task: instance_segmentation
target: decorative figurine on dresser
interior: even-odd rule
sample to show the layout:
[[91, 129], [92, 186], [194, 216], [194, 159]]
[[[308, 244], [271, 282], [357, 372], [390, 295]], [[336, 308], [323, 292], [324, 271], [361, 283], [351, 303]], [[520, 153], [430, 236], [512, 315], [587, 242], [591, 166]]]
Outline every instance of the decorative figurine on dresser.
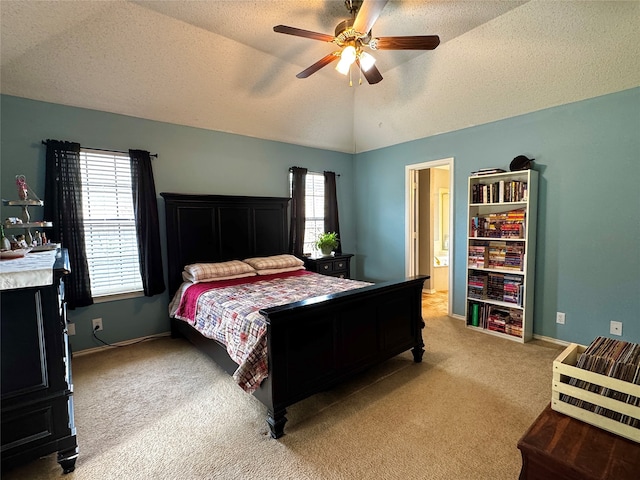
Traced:
[[[70, 269], [67, 250], [55, 244], [33, 245], [33, 237], [29, 245], [16, 244], [14, 250], [2, 250], [0, 263], [1, 365], [1, 458], [3, 471], [24, 463], [55, 452], [64, 474], [74, 470], [78, 452], [74, 417], [71, 363], [68, 343], [64, 280]], [[8, 206], [18, 205], [23, 207], [23, 215], [28, 205], [43, 204], [40, 200], [29, 200], [25, 191], [18, 203], [2, 200]], [[21, 226], [27, 230], [35, 225], [27, 219]], [[40, 226], [50, 226], [50, 222], [36, 222]]]

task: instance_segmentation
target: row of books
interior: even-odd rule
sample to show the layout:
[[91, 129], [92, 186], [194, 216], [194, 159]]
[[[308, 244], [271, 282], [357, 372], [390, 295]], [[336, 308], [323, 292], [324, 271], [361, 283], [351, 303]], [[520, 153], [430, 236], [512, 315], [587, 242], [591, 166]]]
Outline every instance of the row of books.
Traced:
[[506, 334], [522, 338], [522, 328], [523, 324], [522, 311], [518, 309], [502, 307], [484, 303], [473, 302], [469, 302], [467, 324], [477, 327]]
[[469, 246], [468, 257], [468, 266], [474, 268], [488, 268], [523, 271], [524, 259], [525, 247], [524, 243], [514, 242], [492, 241], [474, 244]]
[[473, 299], [492, 300], [501, 301], [517, 305], [522, 306], [524, 295], [524, 288], [523, 277], [518, 275], [488, 272], [470, 270], [468, 278], [468, 297]]
[[518, 209], [505, 212], [492, 213], [485, 215], [477, 215], [470, 218], [470, 237], [505, 238], [525, 238], [525, 233], [526, 215], [524, 209]]
[[471, 186], [472, 192], [471, 203], [476, 204], [504, 203], [513, 202], [523, 202], [527, 201], [527, 197], [528, 185], [526, 181], [508, 180], [501, 180], [499, 181], [487, 184], [478, 183]]
[[[583, 369], [635, 384], [640, 385], [640, 345], [629, 342], [603, 337], [597, 337], [580, 356], [576, 366]], [[565, 402], [623, 423], [640, 429], [640, 419], [629, 416], [562, 393], [560, 399]], [[640, 398], [604, 387], [604, 386], [581, 380], [571, 377], [569, 384], [579, 388], [603, 395], [634, 406], [640, 406]]]

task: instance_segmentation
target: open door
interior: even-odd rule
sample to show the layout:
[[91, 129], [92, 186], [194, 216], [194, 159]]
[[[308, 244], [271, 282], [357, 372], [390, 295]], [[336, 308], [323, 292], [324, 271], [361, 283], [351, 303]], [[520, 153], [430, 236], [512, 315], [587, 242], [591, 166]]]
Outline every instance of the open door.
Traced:
[[406, 274], [410, 276], [422, 274], [431, 276], [425, 283], [424, 294], [438, 294], [441, 305], [443, 295], [447, 306], [447, 314], [451, 314], [453, 265], [452, 257], [453, 247], [453, 217], [452, 213], [453, 195], [453, 157], [419, 164], [407, 165], [406, 170]]

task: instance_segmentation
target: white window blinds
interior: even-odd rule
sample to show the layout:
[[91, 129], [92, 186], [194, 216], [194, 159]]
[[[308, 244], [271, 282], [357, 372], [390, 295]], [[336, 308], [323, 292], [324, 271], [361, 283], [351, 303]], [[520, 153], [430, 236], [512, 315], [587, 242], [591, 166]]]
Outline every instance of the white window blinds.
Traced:
[[80, 159], [82, 172], [84, 227], [86, 249], [91, 283], [92, 296], [96, 297], [141, 291], [143, 287], [140, 273], [132, 195], [130, 160], [127, 154], [81, 149]]
[[[305, 177], [305, 232], [303, 246], [303, 252], [308, 253], [317, 252], [318, 250], [315, 243], [319, 235], [324, 232], [324, 206], [325, 186], [324, 174], [318, 173], [308, 172]], [[289, 176], [290, 187], [292, 182], [292, 173]], [[290, 195], [292, 194], [290, 189]]]

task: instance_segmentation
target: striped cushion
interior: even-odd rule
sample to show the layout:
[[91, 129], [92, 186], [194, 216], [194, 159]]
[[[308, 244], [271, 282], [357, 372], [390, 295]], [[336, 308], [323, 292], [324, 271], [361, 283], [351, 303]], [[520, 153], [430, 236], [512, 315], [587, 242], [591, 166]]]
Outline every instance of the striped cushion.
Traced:
[[258, 257], [245, 259], [244, 262], [251, 266], [256, 270], [276, 269], [280, 269], [294, 267], [298, 267], [304, 265], [303, 261], [292, 255], [288, 254], [279, 255], [264, 257]]
[[239, 278], [250, 276], [256, 276], [256, 271], [247, 263], [237, 260], [232, 261], [215, 263], [200, 263], [188, 265], [184, 267], [183, 276], [183, 280], [193, 282], [191, 283], [207, 282], [226, 279]]
[[269, 269], [262, 269], [257, 271], [258, 276], [259, 275], [267, 275], [274, 274], [283, 273], [300, 270], [304, 270], [306, 268], [302, 265], [297, 265], [299, 266], [289, 267]]

